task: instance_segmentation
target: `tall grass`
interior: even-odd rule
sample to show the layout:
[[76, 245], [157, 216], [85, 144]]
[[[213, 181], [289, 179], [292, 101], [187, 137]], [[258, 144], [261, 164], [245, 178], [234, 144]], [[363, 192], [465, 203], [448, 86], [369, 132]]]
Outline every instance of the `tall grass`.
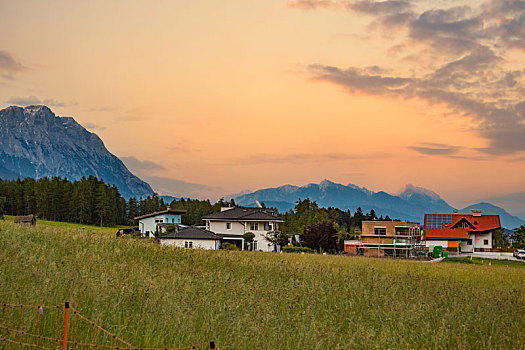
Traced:
[[261, 253], [253, 252], [187, 250], [163, 247], [146, 240], [116, 239], [114, 229], [93, 231], [88, 228], [84, 229], [39, 224], [35, 227], [20, 228], [9, 222], [0, 222], [0, 301], [29, 304], [62, 304], [67, 299], [81, 313], [137, 346], [184, 346], [213, 339], [224, 349], [297, 349], [400, 348], [519, 349], [525, 346], [525, 268], [431, 263], [355, 257]]

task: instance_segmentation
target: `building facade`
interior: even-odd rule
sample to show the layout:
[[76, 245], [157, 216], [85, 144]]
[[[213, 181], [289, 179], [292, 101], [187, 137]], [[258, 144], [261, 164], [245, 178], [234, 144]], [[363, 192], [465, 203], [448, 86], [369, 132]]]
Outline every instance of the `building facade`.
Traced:
[[137, 217], [133, 219], [138, 220], [138, 224], [139, 230], [142, 234], [150, 237], [154, 237], [155, 231], [160, 230], [160, 226], [167, 224], [173, 224], [177, 225], [181, 224], [181, 215], [185, 213], [185, 210], [175, 210], [169, 208], [163, 211], [155, 212]]
[[[274, 210], [265, 208], [231, 207], [222, 207], [221, 212], [208, 215], [203, 218], [206, 224], [206, 229], [222, 237], [222, 242], [226, 242], [237, 245], [242, 250], [273, 251], [277, 251], [281, 248], [268, 242], [265, 238], [266, 234], [271, 231], [278, 230], [280, 224], [284, 222], [283, 218], [278, 217]], [[243, 238], [243, 235], [248, 232], [252, 232], [255, 236], [253, 242], [248, 245]]]
[[160, 244], [164, 246], [168, 246], [180, 248], [214, 250], [220, 249], [221, 237], [207, 230], [193, 226], [189, 226], [179, 231], [171, 232], [163, 235], [159, 237]]
[[362, 231], [360, 236], [361, 244], [360, 248], [365, 256], [377, 256], [382, 257], [386, 256], [395, 257], [414, 257], [423, 252], [425, 247], [421, 240], [422, 237], [420, 223], [394, 221], [362, 221]]

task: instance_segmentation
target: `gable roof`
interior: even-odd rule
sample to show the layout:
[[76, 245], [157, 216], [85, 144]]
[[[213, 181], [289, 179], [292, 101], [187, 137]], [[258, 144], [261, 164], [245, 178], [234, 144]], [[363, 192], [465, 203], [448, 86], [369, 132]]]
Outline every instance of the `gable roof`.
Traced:
[[222, 238], [217, 235], [211, 231], [210, 231], [193, 226], [189, 226], [189, 227], [182, 229], [183, 230], [168, 233], [159, 237], [161, 239], [196, 239], [215, 240], [219, 240]]
[[[499, 215], [487, 215], [475, 216], [471, 214], [425, 214], [425, 221], [424, 225], [426, 238], [458, 239], [469, 239], [469, 233], [481, 233], [490, 231], [501, 228], [501, 225]], [[455, 228], [462, 221], [466, 221], [472, 228]], [[433, 215], [440, 216], [445, 218], [441, 223], [431, 222], [434, 218]]]
[[281, 218], [274, 214], [273, 210], [265, 208], [233, 207], [235, 208], [228, 209], [218, 213], [214, 213], [203, 217], [204, 220], [216, 220], [220, 221], [235, 220], [260, 221], [271, 221], [284, 222], [284, 219]]
[[164, 214], [169, 214], [180, 215], [186, 213], [186, 210], [181, 210], [168, 208], [168, 209], [161, 211], [151, 213], [140, 216], [135, 217], [134, 219], [137, 220]]

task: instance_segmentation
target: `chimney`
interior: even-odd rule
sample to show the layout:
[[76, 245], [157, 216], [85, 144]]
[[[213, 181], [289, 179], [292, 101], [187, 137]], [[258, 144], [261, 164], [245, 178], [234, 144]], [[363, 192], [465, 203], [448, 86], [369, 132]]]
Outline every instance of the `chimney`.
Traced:
[[475, 217], [481, 217], [482, 215], [482, 210], [480, 209], [472, 209], [472, 215]]

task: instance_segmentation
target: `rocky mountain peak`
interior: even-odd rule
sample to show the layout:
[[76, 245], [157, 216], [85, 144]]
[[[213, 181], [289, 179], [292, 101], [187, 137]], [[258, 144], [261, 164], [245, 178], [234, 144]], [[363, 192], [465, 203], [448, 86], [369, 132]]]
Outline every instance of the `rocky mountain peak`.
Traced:
[[143, 197], [153, 194], [151, 187], [131, 173], [125, 166], [120, 159], [109, 152], [100, 138], [83, 127], [72, 117], [58, 117], [47, 106], [39, 105], [35, 105], [22, 108], [14, 105], [0, 111], [0, 176], [4, 178], [29, 177], [36, 178], [57, 176], [75, 180], [92, 175], [118, 187], [122, 195], [126, 197]]

